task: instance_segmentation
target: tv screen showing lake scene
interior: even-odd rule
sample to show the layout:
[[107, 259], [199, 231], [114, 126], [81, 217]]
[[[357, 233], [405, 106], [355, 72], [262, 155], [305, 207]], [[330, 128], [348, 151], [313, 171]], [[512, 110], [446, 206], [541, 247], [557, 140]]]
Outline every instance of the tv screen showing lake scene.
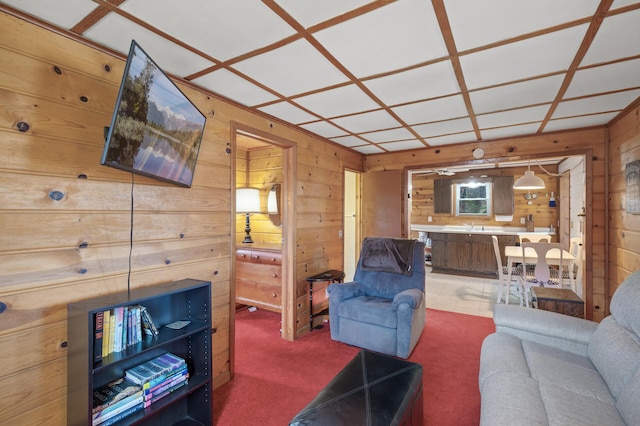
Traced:
[[187, 187], [191, 185], [206, 121], [205, 117], [142, 49], [136, 42], [132, 42], [124, 74], [101, 162], [102, 164]]

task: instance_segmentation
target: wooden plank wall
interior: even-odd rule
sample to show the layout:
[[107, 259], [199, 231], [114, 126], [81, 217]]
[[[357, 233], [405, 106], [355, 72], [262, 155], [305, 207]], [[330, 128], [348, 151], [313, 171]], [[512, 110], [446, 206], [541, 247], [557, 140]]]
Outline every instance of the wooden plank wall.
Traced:
[[609, 197], [610, 201], [609, 224], [609, 260], [610, 280], [609, 297], [613, 294], [621, 282], [633, 272], [640, 270], [640, 214], [631, 214], [626, 211], [626, 192], [625, 174], [626, 164], [640, 159], [640, 102], [636, 101], [635, 107], [622, 117], [611, 125], [609, 133], [610, 140], [609, 151]]
[[[242, 123], [265, 134], [291, 141], [301, 147], [294, 165], [298, 175], [294, 175], [297, 200], [294, 213], [297, 232], [292, 259], [295, 264], [291, 306], [295, 306], [306, 276], [342, 265], [342, 243], [336, 236], [342, 225], [342, 176], [344, 167], [362, 171], [362, 155], [330, 143], [226, 101], [183, 82], [177, 84], [208, 118], [193, 185], [189, 190], [138, 176], [133, 179], [128, 173], [98, 165], [104, 144], [103, 128], [109, 124], [124, 67], [124, 60], [81, 43], [69, 34], [59, 34], [0, 11], [0, 100], [2, 107], [0, 115], [0, 212], [0, 306], [7, 308], [0, 312], [0, 390], [0, 417], [2, 423], [62, 425], [66, 423], [66, 305], [71, 302], [127, 289], [131, 200], [133, 190], [133, 241], [131, 287], [143, 286], [190, 277], [211, 281], [214, 334], [212, 354], [215, 387], [229, 380], [232, 327], [230, 323], [233, 239], [235, 223], [231, 213], [231, 190], [235, 184], [232, 155], [228, 153], [233, 123]], [[65, 196], [56, 202], [47, 195], [55, 189]], [[29, 123], [29, 131], [18, 132], [17, 122]], [[295, 329], [300, 335], [309, 324], [303, 321]], [[297, 310], [288, 314], [294, 317], [302, 315]]]
[[[523, 195], [529, 192], [518, 190], [514, 191], [514, 208], [513, 221], [508, 222], [502, 221], [496, 221], [494, 215], [483, 217], [456, 216], [455, 214], [434, 214], [434, 180], [443, 178], [452, 179], [464, 179], [471, 176], [477, 177], [481, 174], [489, 176], [513, 176], [514, 180], [523, 175], [527, 167], [515, 168], [486, 170], [486, 169], [473, 172], [458, 173], [451, 177], [443, 177], [436, 175], [415, 175], [412, 179], [410, 224], [433, 225], [461, 225], [473, 222], [475, 226], [496, 226], [525, 227], [520, 222], [520, 218], [533, 214], [535, 226], [549, 228], [552, 223], [557, 229], [558, 223], [558, 208], [549, 208], [549, 199], [552, 191], [557, 194], [558, 179], [543, 172], [538, 167], [531, 165], [535, 175], [545, 180], [545, 189], [529, 191], [532, 194], [536, 194], [537, 198], [531, 200], [533, 204], [529, 205]], [[557, 166], [544, 166], [550, 173], [557, 173]], [[409, 234], [413, 237], [418, 237], [417, 232], [413, 231]], [[432, 216], [432, 222], [428, 222], [428, 216]], [[557, 204], [560, 198], [556, 197]]]
[[[604, 318], [607, 310], [605, 284], [605, 240], [607, 215], [605, 211], [606, 161], [606, 131], [604, 127], [600, 127], [514, 138], [428, 148], [406, 152], [388, 153], [369, 155], [365, 158], [365, 172], [374, 171], [423, 167], [440, 167], [488, 162], [499, 160], [522, 160], [561, 155], [587, 155], [587, 172], [590, 177], [586, 182], [587, 194], [587, 210], [585, 242], [586, 246], [585, 297], [587, 317], [598, 321]], [[480, 160], [473, 160], [472, 150], [479, 147], [485, 150], [485, 157]]]

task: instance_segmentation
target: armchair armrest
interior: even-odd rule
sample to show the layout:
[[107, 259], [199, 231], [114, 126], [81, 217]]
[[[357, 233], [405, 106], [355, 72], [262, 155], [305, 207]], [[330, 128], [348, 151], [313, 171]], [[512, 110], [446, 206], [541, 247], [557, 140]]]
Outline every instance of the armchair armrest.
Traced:
[[423, 292], [417, 289], [407, 289], [395, 295], [393, 302], [393, 307], [396, 308], [402, 303], [406, 303], [413, 309], [419, 307], [424, 296]]
[[516, 336], [522, 339], [536, 342], [583, 355], [586, 355], [589, 342], [599, 323], [553, 312], [517, 306], [495, 304], [494, 309], [494, 321], [497, 332], [505, 332]]
[[327, 293], [334, 302], [340, 302], [354, 297], [361, 296], [365, 294], [365, 289], [363, 285], [358, 282], [354, 282], [342, 283], [338, 283], [330, 284], [327, 288]]

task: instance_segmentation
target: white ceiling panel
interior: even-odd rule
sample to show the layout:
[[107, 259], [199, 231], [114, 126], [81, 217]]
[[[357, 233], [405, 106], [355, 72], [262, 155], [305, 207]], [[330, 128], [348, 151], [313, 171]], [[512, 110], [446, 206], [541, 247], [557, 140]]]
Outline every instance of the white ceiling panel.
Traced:
[[278, 49], [251, 58], [234, 65], [235, 68], [259, 82], [272, 88], [283, 95], [288, 96], [311, 91], [320, 88], [334, 85], [347, 81], [346, 76], [341, 72], [316, 50], [305, 40], [299, 40]]
[[423, 99], [427, 99], [450, 94], [459, 93], [460, 91], [453, 68], [450, 61], [447, 60], [408, 71], [366, 81], [365, 84], [375, 95], [388, 105], [394, 105]]
[[570, 117], [580, 115], [614, 111], [620, 111], [640, 96], [640, 90], [630, 90], [632, 91], [619, 92], [600, 96], [596, 96], [570, 101], [560, 102], [552, 117], [553, 118]]
[[480, 88], [530, 77], [560, 71], [566, 71], [570, 65], [582, 40], [588, 25], [582, 25], [508, 44], [460, 57], [461, 63], [468, 89]]
[[333, 117], [381, 108], [378, 104], [355, 85], [349, 85], [320, 92], [302, 97], [296, 98], [295, 102], [311, 111], [324, 117]]
[[360, 138], [350, 135], [346, 136], [333, 138], [331, 140], [343, 146], [349, 147], [360, 146], [367, 144], [367, 142]]
[[128, 53], [132, 38], [136, 41], [142, 48], [156, 63], [164, 71], [181, 76], [191, 74], [214, 64], [206, 59], [173, 43], [167, 41], [156, 34], [116, 14], [110, 14], [104, 18], [84, 33], [87, 38], [124, 54]]
[[605, 18], [580, 66], [611, 61], [617, 58], [634, 56], [640, 54], [640, 9], [625, 14], [615, 15]]
[[551, 103], [556, 96], [564, 78], [564, 75], [556, 75], [548, 77], [516, 83], [475, 91], [469, 93], [474, 112], [478, 114], [544, 103]]
[[267, 91], [227, 70], [220, 70], [192, 80], [194, 83], [215, 93], [219, 94], [242, 104], [251, 106], [261, 104], [275, 100], [275, 96]]
[[415, 138], [415, 136], [410, 132], [403, 127], [377, 132], [366, 133], [362, 135], [368, 140], [375, 143], [382, 143]]
[[171, 0], [130, 0], [121, 5], [122, 9], [155, 26], [161, 30], [210, 55], [219, 60], [225, 60], [270, 44], [294, 34], [293, 28], [283, 21], [260, 0], [204, 0], [175, 1]]
[[435, 146], [439, 146], [459, 143], [470, 142], [477, 140], [474, 132], [465, 132], [467, 133], [462, 133], [443, 136], [429, 138], [427, 141], [429, 145]]
[[96, 3], [90, 0], [2, 0], [0, 3], [6, 4], [26, 13], [37, 16], [43, 20], [66, 29], [71, 28], [97, 7]]
[[421, 137], [428, 138], [450, 134], [471, 131], [473, 131], [473, 126], [469, 117], [465, 117], [459, 119], [443, 121], [427, 124], [415, 126], [413, 128]]
[[375, 130], [389, 129], [400, 126], [398, 122], [389, 113], [383, 110], [376, 111], [333, 119], [332, 121], [351, 132], [356, 133], [360, 133]]
[[636, 59], [603, 66], [578, 70], [575, 74], [564, 96], [565, 99], [599, 93], [621, 90], [632, 87], [640, 87], [640, 59]]
[[462, 96], [458, 95], [434, 100], [416, 103], [393, 108], [393, 110], [402, 120], [411, 125], [422, 124], [437, 121], [463, 117], [468, 115], [468, 113]]
[[507, 127], [498, 128], [492, 129], [481, 130], [482, 139], [485, 140], [497, 139], [511, 137], [520, 136], [530, 134], [535, 134], [541, 123], [532, 123], [530, 124], [525, 124]]
[[413, 149], [424, 148], [426, 145], [418, 140], [414, 139], [413, 140], [401, 141], [397, 142], [380, 144], [380, 146], [386, 150], [391, 152], [396, 151], [400, 151]]
[[363, 145], [365, 146], [360, 146], [352, 148], [354, 149], [354, 150], [366, 155], [371, 154], [383, 153], [385, 151], [378, 147], [374, 145]]
[[370, 2], [370, 0], [319, 0], [311, 1], [289, 0], [276, 0], [276, 3], [280, 5], [284, 10], [306, 28], [340, 15], [364, 5]]
[[357, 18], [350, 20], [314, 34], [314, 35], [329, 51], [336, 58], [358, 77], [364, 77], [405, 67], [432, 59], [446, 56], [447, 52], [430, 2], [419, 0], [403, 0], [391, 3]]
[[340, 136], [346, 135], [347, 133], [329, 122], [320, 121], [320, 122], [309, 123], [300, 125], [303, 128], [324, 137], [329, 139]]
[[550, 105], [542, 105], [533, 107], [523, 108], [507, 111], [495, 113], [478, 115], [477, 118], [478, 124], [481, 129], [504, 126], [515, 125], [532, 122], [541, 122], [549, 110]]
[[509, 39], [524, 34], [555, 26], [561, 23], [591, 16], [596, 11], [599, 0], [538, 0], [534, 1], [526, 0], [497, 0], [489, 2], [473, 0], [445, 0], [445, 6], [452, 30], [457, 49], [461, 52], [476, 47]]
[[564, 118], [552, 120], [546, 125], [544, 131], [544, 132], [565, 130], [593, 126], [599, 126], [607, 123], [614, 118], [618, 114], [614, 112], [614, 113], [599, 114], [569, 118]]
[[297, 124], [307, 122], [314, 121], [318, 118], [287, 102], [281, 102], [277, 103], [266, 106], [257, 108], [266, 113], [284, 120], [290, 123]]

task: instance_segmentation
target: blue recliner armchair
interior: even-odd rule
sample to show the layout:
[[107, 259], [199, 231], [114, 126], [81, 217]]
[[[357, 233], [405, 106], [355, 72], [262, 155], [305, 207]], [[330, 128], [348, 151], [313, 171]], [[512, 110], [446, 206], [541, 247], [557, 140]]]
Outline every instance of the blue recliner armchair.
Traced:
[[415, 347], [424, 327], [426, 311], [424, 290], [425, 286], [424, 243], [414, 240], [386, 238], [365, 238], [353, 281], [341, 284], [332, 284], [328, 287], [329, 303], [330, 330], [332, 339], [354, 346], [406, 359]]

